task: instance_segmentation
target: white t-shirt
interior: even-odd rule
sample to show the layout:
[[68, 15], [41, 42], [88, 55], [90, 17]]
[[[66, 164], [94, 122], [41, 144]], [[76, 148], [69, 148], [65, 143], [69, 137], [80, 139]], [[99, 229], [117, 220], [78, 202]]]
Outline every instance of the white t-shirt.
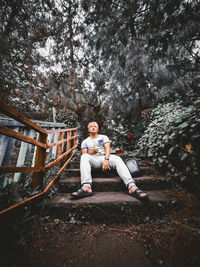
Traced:
[[95, 138], [91, 138], [90, 136], [84, 140], [83, 141], [81, 144], [81, 149], [87, 149], [87, 152], [90, 152], [94, 147], [98, 149], [100, 151], [94, 155], [102, 154], [100, 155], [105, 154], [105, 149], [104, 145], [107, 143], [111, 143], [111, 142], [107, 136], [105, 135], [99, 135]]

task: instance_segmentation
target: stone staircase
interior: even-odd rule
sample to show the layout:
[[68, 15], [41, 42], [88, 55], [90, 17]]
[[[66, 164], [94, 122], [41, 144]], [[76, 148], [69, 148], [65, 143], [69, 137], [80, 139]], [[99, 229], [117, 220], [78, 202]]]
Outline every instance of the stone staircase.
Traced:
[[114, 170], [105, 172], [99, 171], [92, 171], [93, 181], [93, 196], [77, 200], [72, 199], [70, 194], [80, 188], [80, 168], [79, 170], [80, 154], [73, 161], [69, 168], [65, 171], [65, 175], [59, 182], [59, 188], [58, 192], [45, 206], [45, 215], [50, 215], [56, 218], [61, 218], [71, 222], [82, 221], [88, 221], [105, 223], [112, 222], [118, 223], [131, 222], [137, 223], [142, 222], [147, 222], [156, 219], [162, 218], [166, 215], [184, 206], [184, 200], [178, 197], [177, 188], [170, 181], [167, 177], [155, 175], [154, 167], [150, 161], [139, 161], [142, 173], [142, 176], [134, 178], [138, 187], [148, 193], [151, 199], [147, 202], [143, 203], [128, 195], [127, 190], [123, 182]]

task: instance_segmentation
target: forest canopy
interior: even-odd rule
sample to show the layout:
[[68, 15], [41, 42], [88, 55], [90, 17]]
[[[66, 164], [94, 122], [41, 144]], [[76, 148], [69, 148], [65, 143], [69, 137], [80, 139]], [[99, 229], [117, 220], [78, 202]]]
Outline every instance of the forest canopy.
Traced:
[[109, 0], [39, 0], [1, 0], [1, 20], [2, 24], [0, 42], [0, 50], [1, 96], [5, 99], [9, 96], [10, 102], [23, 111], [35, 110], [36, 113], [45, 111], [51, 113], [52, 106], [57, 107], [58, 114], [57, 119], [61, 121], [65, 120], [66, 113], [73, 114], [74, 120], [85, 125], [88, 120], [98, 118], [100, 125], [105, 129], [109, 129], [110, 124], [116, 131], [125, 132], [134, 124], [138, 122], [142, 110], [156, 107], [160, 103], [180, 101], [185, 105], [190, 105], [199, 94], [199, 61], [200, 53], [199, 18], [200, 2], [196, 0], [119, 0], [115, 1]]

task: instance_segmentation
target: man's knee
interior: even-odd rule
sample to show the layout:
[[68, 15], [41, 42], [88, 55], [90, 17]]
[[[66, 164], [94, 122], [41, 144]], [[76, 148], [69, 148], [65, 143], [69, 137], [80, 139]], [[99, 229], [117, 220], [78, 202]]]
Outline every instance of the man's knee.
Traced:
[[113, 155], [112, 159], [111, 159], [115, 166], [120, 165], [118, 164], [123, 164], [123, 159], [122, 161], [121, 157], [114, 155]]

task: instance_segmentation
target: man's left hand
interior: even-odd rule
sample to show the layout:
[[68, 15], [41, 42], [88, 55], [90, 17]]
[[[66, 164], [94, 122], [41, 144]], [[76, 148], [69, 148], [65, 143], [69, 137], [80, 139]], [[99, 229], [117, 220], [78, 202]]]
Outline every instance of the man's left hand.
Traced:
[[102, 169], [103, 171], [110, 170], [109, 161], [108, 160], [104, 160], [104, 162], [102, 166]]

